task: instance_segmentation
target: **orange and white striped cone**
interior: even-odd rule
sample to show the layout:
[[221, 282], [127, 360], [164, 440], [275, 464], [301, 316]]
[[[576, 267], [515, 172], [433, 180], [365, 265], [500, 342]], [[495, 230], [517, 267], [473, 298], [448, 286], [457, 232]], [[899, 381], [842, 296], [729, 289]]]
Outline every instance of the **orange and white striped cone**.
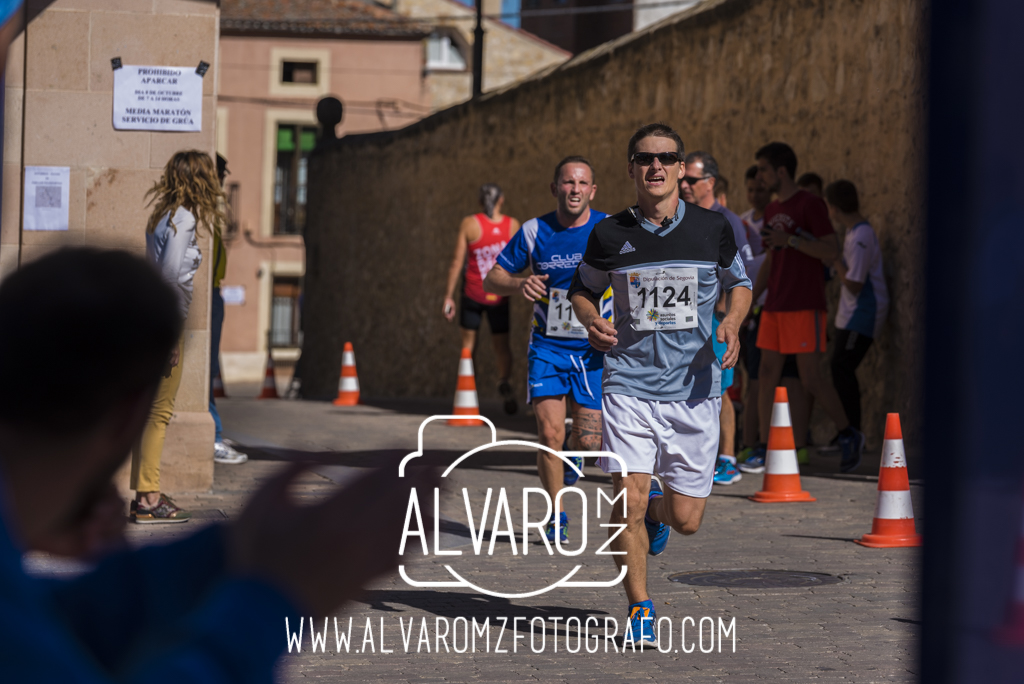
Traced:
[[855, 542], [866, 547], [877, 548], [917, 547], [922, 545], [922, 536], [916, 533], [907, 466], [900, 421], [898, 413], [888, 413], [878, 483], [878, 497], [871, 531]]
[[265, 377], [261, 392], [256, 399], [280, 399], [277, 391], [273, 360], [269, 348]]
[[[479, 408], [471, 349], [463, 348], [459, 364], [457, 386], [452, 414], [472, 416], [479, 415]], [[449, 419], [447, 424], [455, 426], [479, 426], [484, 424], [480, 419]]]
[[1011, 646], [1024, 646], [1024, 520], [1022, 526], [1016, 556], [1016, 569], [1014, 583], [1014, 591], [1008, 616], [1004, 624], [995, 630], [994, 637], [1001, 644]]
[[214, 378], [212, 384], [212, 396], [215, 398], [227, 398], [227, 397], [221, 375], [219, 372]]
[[332, 403], [337, 406], [353, 406], [359, 404], [360, 394], [359, 385], [355, 362], [353, 345], [347, 341], [344, 346], [340, 376], [338, 397]]
[[788, 394], [785, 387], [776, 387], [768, 440], [764, 479], [762, 489], [749, 498], [753, 501], [761, 503], [800, 502], [812, 502], [817, 500], [807, 492], [802, 490], [788, 401]]

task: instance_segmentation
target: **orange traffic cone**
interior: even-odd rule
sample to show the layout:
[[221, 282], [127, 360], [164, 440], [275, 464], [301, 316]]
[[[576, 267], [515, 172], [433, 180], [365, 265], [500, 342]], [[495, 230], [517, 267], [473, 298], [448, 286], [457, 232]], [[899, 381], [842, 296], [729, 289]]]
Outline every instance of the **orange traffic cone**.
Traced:
[[[475, 377], [472, 358], [472, 350], [468, 348], [463, 348], [459, 365], [457, 386], [454, 403], [453, 415], [479, 415], [479, 408], [475, 382]], [[457, 426], [478, 426], [484, 424], [480, 419], [449, 419], [447, 424]]]
[[923, 538], [916, 533], [900, 419], [898, 413], [888, 413], [886, 422], [882, 458], [878, 482], [878, 498], [871, 531], [855, 542], [867, 547], [880, 548], [914, 547], [921, 546]]
[[279, 399], [276, 386], [276, 381], [274, 371], [274, 364], [269, 348], [268, 351], [268, 357], [265, 376], [261, 392], [256, 399]]
[[332, 403], [337, 406], [353, 406], [359, 403], [360, 394], [358, 378], [355, 364], [353, 344], [346, 342], [344, 346], [339, 385], [338, 397]]
[[790, 502], [812, 502], [817, 500], [801, 488], [799, 470], [788, 403], [788, 395], [786, 387], [776, 387], [768, 441], [763, 488], [749, 498], [753, 501], [761, 503]]
[[1024, 527], [1022, 527], [1021, 534], [1018, 543], [1016, 558], [1016, 568], [1013, 595], [1009, 612], [1006, 622], [1000, 627], [996, 629], [994, 635], [997, 642], [1005, 645], [1024, 646]]
[[212, 384], [212, 396], [215, 398], [227, 398], [227, 397], [221, 375], [219, 372], [214, 378]]

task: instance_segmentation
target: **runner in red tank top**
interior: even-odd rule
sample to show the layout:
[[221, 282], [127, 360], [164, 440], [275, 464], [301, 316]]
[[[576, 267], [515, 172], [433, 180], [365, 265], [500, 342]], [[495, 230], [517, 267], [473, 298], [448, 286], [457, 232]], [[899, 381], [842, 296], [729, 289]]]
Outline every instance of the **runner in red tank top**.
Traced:
[[460, 310], [461, 347], [475, 350], [477, 334], [484, 315], [488, 317], [499, 376], [498, 390], [504, 401], [505, 411], [510, 414], [515, 413], [517, 406], [509, 380], [511, 369], [511, 355], [508, 338], [509, 322], [508, 298], [483, 291], [482, 280], [493, 266], [498, 255], [520, 226], [520, 221], [502, 214], [501, 209], [505, 199], [497, 184], [485, 184], [480, 191], [480, 203], [485, 211], [462, 219], [449, 272], [442, 313], [450, 323], [456, 317], [454, 294], [460, 273], [464, 273]]
[[478, 303], [491, 306], [507, 301], [507, 297], [485, 292], [482, 285], [483, 280], [494, 265], [497, 256], [505, 246], [511, 236], [509, 229], [512, 219], [506, 215], [496, 222], [485, 214], [479, 213], [474, 216], [480, 227], [479, 238], [468, 243], [468, 247], [463, 290], [465, 296]]

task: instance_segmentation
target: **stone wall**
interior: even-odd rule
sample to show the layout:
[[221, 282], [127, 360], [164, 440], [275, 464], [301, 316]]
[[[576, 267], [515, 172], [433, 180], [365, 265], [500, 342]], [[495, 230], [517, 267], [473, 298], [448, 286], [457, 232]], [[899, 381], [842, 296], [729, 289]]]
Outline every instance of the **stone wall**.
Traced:
[[[538, 78], [436, 114], [400, 131], [344, 138], [313, 159], [306, 289], [304, 385], [309, 395], [325, 397], [335, 392], [343, 341], [354, 342], [362, 390], [370, 397], [449, 396], [454, 390], [459, 341], [457, 326], [444, 322], [440, 312], [446, 273], [459, 218], [476, 211], [477, 187], [488, 180], [501, 184], [507, 194], [507, 213], [524, 220], [554, 207], [547, 188], [554, 163], [567, 154], [585, 154], [596, 166], [599, 210], [617, 211], [635, 200], [626, 171], [626, 141], [639, 124], [664, 120], [680, 131], [689, 150], [704, 149], [715, 155], [734, 188], [730, 204], [740, 212], [746, 209], [740, 182], [758, 146], [775, 139], [790, 143], [800, 158], [799, 172], [814, 170], [828, 181], [847, 177], [860, 187], [863, 208], [880, 235], [893, 302], [889, 323], [862, 366], [866, 429], [873, 444], [879, 444], [885, 411], [900, 411], [911, 435], [919, 424], [918, 379], [923, 239], [923, 0], [722, 0], [710, 2], [584, 54]], [[524, 392], [528, 304], [514, 300], [513, 347], [517, 391]], [[477, 378], [483, 398], [494, 397], [494, 368], [486, 334], [477, 353]], [[820, 414], [816, 419], [817, 440], [829, 434], [831, 427]]]

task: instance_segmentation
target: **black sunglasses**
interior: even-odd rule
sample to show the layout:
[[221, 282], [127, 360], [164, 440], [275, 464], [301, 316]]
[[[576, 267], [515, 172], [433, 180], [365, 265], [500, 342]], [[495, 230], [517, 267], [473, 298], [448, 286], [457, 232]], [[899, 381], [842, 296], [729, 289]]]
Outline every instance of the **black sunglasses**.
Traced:
[[712, 176], [697, 177], [685, 176], [681, 179], [681, 182], [684, 182], [692, 186], [701, 181], [711, 178]]
[[671, 166], [680, 162], [680, 157], [678, 153], [674, 152], [648, 153], [649, 152], [635, 152], [630, 161], [638, 164], [642, 166], [650, 166], [656, 157], [663, 166]]

